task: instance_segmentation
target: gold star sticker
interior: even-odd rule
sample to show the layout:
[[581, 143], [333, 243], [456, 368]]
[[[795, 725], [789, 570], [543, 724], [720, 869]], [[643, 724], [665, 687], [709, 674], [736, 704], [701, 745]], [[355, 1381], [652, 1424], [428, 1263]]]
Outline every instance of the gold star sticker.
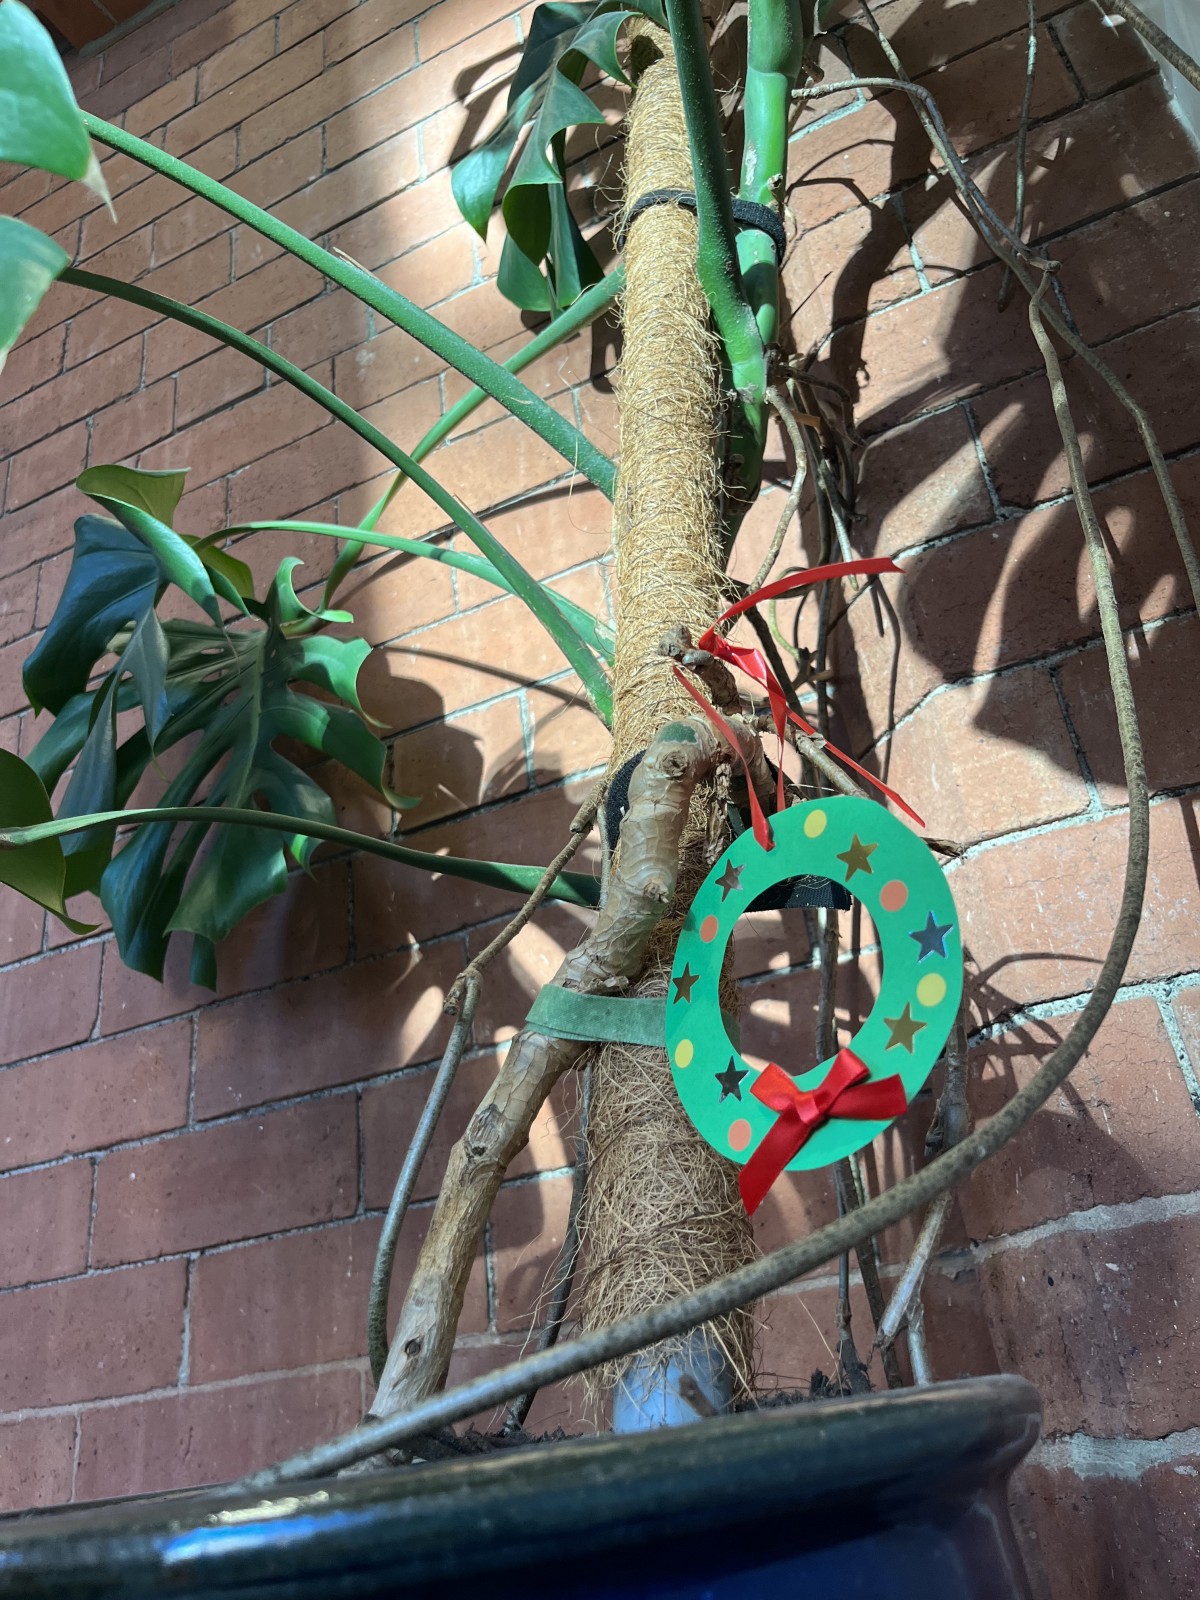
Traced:
[[837, 859], [841, 860], [847, 865], [846, 880], [847, 884], [857, 870], [871, 874], [873, 870], [869, 864], [869, 858], [878, 847], [876, 843], [863, 844], [856, 832], [848, 850], [837, 855]]
[[903, 1046], [909, 1054], [913, 1055], [913, 1041], [917, 1033], [925, 1028], [926, 1024], [913, 1018], [911, 1011], [911, 1005], [906, 1003], [901, 1016], [897, 1018], [883, 1018], [891, 1036], [885, 1049], [890, 1050], [898, 1046]]

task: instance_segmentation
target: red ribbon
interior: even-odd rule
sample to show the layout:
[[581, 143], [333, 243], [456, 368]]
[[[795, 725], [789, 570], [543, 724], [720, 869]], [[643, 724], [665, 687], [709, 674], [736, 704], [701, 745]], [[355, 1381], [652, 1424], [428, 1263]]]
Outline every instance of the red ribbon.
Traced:
[[[791, 719], [807, 736], [816, 737], [816, 730], [801, 716], [789, 707], [781, 684], [760, 650], [754, 647], [732, 645], [716, 633], [717, 629], [753, 606], [818, 582], [849, 576], [903, 571], [888, 557], [871, 557], [819, 566], [777, 581], [747, 595], [726, 610], [696, 642], [697, 647], [740, 669], [765, 689], [780, 749], [776, 810], [783, 810], [784, 800], [782, 760], [786, 720]], [[923, 828], [923, 821], [901, 796], [868, 772], [854, 760], [827, 742], [829, 752], [883, 794]], [[711, 708], [705, 700], [701, 704], [711, 716]], [[752, 817], [756, 805], [752, 800]]]
[[802, 1091], [790, 1076], [774, 1063], [767, 1064], [750, 1090], [756, 1099], [780, 1114], [738, 1176], [739, 1186], [746, 1212], [752, 1216], [782, 1171], [811, 1137], [831, 1117], [873, 1121], [893, 1119], [904, 1112], [908, 1104], [902, 1080], [897, 1074], [868, 1083], [869, 1068], [852, 1050], [841, 1048], [826, 1079], [812, 1091]]

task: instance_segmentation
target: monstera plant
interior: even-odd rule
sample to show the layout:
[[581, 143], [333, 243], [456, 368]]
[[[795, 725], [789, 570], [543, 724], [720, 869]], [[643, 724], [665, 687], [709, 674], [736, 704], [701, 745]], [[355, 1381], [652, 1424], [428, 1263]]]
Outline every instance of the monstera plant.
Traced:
[[[813, 0], [749, 0], [747, 35], [723, 31], [741, 93], [736, 176], [698, 0], [547, 0], [534, 11], [501, 126], [456, 166], [452, 187], [464, 217], [483, 234], [498, 208], [505, 232], [498, 287], [518, 306], [553, 318], [503, 367], [384, 283], [153, 144], [78, 109], [53, 41], [21, 0], [0, 0], [0, 158], [104, 189], [93, 140], [176, 182], [325, 277], [454, 367], [473, 388], [408, 451], [313, 378], [237, 329], [177, 301], [72, 266], [61, 247], [17, 219], [0, 217], [0, 357], [57, 281], [126, 300], [238, 350], [302, 392], [393, 463], [396, 480], [361, 525], [265, 521], [187, 538], [171, 526], [186, 476], [95, 465], [77, 483], [98, 509], [78, 519], [71, 572], [54, 616], [24, 668], [29, 703], [53, 719], [25, 760], [0, 753], [0, 880], [69, 921], [78, 895], [98, 892], [126, 963], [160, 977], [170, 940], [189, 938], [193, 979], [213, 984], [219, 942], [325, 840], [424, 870], [473, 878], [527, 897], [509, 929], [466, 968], [449, 997], [457, 1022], [385, 1224], [370, 1301], [370, 1353], [379, 1388], [369, 1427], [276, 1470], [276, 1479], [334, 1469], [506, 1400], [518, 1424], [537, 1385], [588, 1370], [651, 1382], [708, 1326], [722, 1352], [748, 1347], [748, 1306], [761, 1295], [851, 1250], [878, 1294], [872, 1237], [918, 1207], [930, 1207], [919, 1259], [889, 1309], [873, 1304], [885, 1350], [911, 1313], [950, 1189], [1018, 1130], [1079, 1060], [1114, 996], [1138, 925], [1146, 859], [1146, 791], [1107, 558], [1085, 480], [1054, 341], [1067, 344], [1110, 382], [1144, 434], [1181, 548], [1190, 551], [1180, 509], [1145, 417], [1049, 294], [1055, 265], [993, 211], [957, 158], [933, 101], [892, 55], [887, 85], [910, 97], [965, 210], [1023, 290], [1045, 363], [1093, 567], [1129, 780], [1132, 845], [1114, 941], [1086, 1009], [1030, 1082], [982, 1129], [966, 1132], [961, 1029], [951, 1029], [931, 1164], [870, 1200], [851, 1161], [839, 1164], [839, 1220], [758, 1260], [728, 1166], [675, 1109], [614, 1133], [612, 1082], [630, 1064], [646, 1085], [667, 1079], [660, 1013], [669, 978], [687, 996], [697, 974], [671, 967], [697, 882], [743, 820], [769, 845], [765, 813], [781, 800], [862, 792], [828, 747], [827, 646], [833, 586], [892, 566], [854, 557], [854, 443], [841, 396], [786, 347], [779, 307], [788, 134], [795, 103], [863, 86], [854, 78], [821, 81], [812, 54], [827, 9]], [[336, 592], [366, 550], [452, 563], [517, 596], [552, 638], [615, 740], [610, 775], [546, 870], [438, 856], [339, 827], [309, 758], [339, 762], [399, 808], [414, 802], [388, 788], [388, 751], [357, 698], [367, 643], [350, 638]], [[570, 1225], [538, 1353], [440, 1398], [471, 1264], [501, 1180], [558, 1077], [591, 1062], [595, 1072], [593, 1171], [580, 1159]], [[420, 463], [487, 396], [495, 400], [614, 502], [618, 633], [544, 584]], [[451, 1163], [391, 1339], [385, 1311], [397, 1230], [464, 1045], [488, 960], [548, 897], [599, 909], [509, 1052]], [[516, 375], [525, 365], [599, 316], [624, 291], [621, 468]], [[572, 141], [605, 119], [590, 91], [603, 81], [632, 88], [618, 266], [607, 273], [571, 206]], [[770, 552], [749, 586], [727, 572], [738, 529], [759, 491], [768, 419], [778, 416], [795, 452], [795, 474]], [[335, 568], [315, 609], [299, 599], [293, 558], [257, 593], [237, 542], [269, 528], [341, 541]], [[476, 553], [380, 532], [387, 506], [407, 483], [426, 494]], [[814, 502], [813, 571], [768, 582], [808, 484]], [[558, 1344], [581, 1235], [609, 1296], [585, 1296], [582, 1332]], [[816, 623], [806, 648], [771, 625], [774, 598], [814, 580]], [[654, 1151], [693, 1150], [681, 1198], [659, 1186], [648, 1237], [640, 1190], [651, 1178]], [[626, 1005], [624, 1035], [568, 1025], [566, 994]], [[818, 1033], [830, 1055], [838, 898], [818, 900], [827, 971]], [[800, 789], [773, 770], [759, 734], [786, 730], [800, 756]], [[572, 852], [595, 825], [606, 841], [604, 877], [566, 871]], [[930, 916], [919, 952], [954, 959], [944, 922]], [[870, 877], [873, 844], [855, 834], [845, 876]], [[921, 1024], [907, 1007], [888, 1027], [908, 1054]], [[728, 664], [746, 669], [766, 698], [741, 695]], [[731, 645], [726, 634], [744, 616], [758, 644]], [[685, 1067], [694, 1045], [681, 1040], [672, 1064]], [[625, 1040], [619, 1053], [592, 1048], [603, 1037]], [[742, 1097], [733, 1061], [724, 1095]], [[638, 1260], [636, 1283], [610, 1276]]]

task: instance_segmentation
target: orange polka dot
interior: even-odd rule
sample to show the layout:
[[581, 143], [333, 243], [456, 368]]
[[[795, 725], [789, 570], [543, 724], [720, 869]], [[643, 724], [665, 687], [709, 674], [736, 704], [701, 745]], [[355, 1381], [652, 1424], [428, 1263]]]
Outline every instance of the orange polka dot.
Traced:
[[892, 880], [884, 885], [880, 893], [880, 905], [885, 911], [894, 912], [903, 908], [908, 898], [908, 887], [902, 880]]
[[752, 1135], [750, 1123], [745, 1119], [738, 1119], [731, 1124], [728, 1133], [728, 1138], [731, 1149], [737, 1152], [744, 1150], [749, 1143]]
[[716, 936], [719, 926], [718, 918], [711, 914], [703, 919], [699, 931], [699, 938], [706, 943], [711, 942]]

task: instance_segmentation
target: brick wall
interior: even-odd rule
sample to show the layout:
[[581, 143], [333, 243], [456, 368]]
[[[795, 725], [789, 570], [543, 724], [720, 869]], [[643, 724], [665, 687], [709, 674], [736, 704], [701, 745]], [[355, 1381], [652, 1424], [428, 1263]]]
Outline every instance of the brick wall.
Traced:
[[[11, 1507], [198, 1483], [234, 1474], [353, 1423], [364, 1403], [364, 1302], [378, 1223], [447, 1030], [440, 1003], [457, 970], [500, 926], [509, 902], [498, 893], [322, 851], [316, 871], [238, 931], [224, 950], [215, 1000], [174, 969], [163, 986], [125, 971], [105, 930], [77, 940], [11, 895], [0, 911], [0, 1497]], [[1122, 782], [1091, 588], [1035, 350], [1019, 303], [997, 314], [999, 278], [934, 173], [909, 109], [889, 97], [819, 102], [798, 125], [789, 204], [801, 229], [785, 273], [794, 332], [854, 394], [866, 449], [859, 549], [905, 555], [906, 577], [853, 597], [835, 629], [842, 727], [945, 834], [971, 845], [952, 878], [967, 927], [976, 1024], [972, 1108], [985, 1117], [1028, 1077], [1081, 1009], [1112, 923], [1126, 836]], [[1067, 1089], [961, 1196], [926, 1302], [935, 1373], [1025, 1372], [1045, 1397], [1047, 1438], [1023, 1482], [1020, 1507], [1041, 1589], [1059, 1599], [1190, 1593], [1180, 1532], [1200, 1468], [1196, 1279], [1200, 994], [1194, 926], [1197, 624], [1136, 437], [1093, 382], [1068, 362], [1124, 612], [1156, 799], [1146, 921], [1117, 1007]], [[493, 122], [529, 16], [502, 0], [444, 0], [425, 10], [382, 0], [183, 0], [72, 70], [82, 104], [165, 146], [368, 266], [498, 356], [517, 347], [521, 321], [494, 290], [499, 240], [481, 245], [455, 214], [447, 163]], [[82, 500], [70, 482], [89, 460], [193, 468], [180, 526], [193, 533], [261, 516], [357, 520], [387, 481], [380, 458], [240, 357], [126, 306], [64, 288], [50, 295], [0, 381], [0, 740], [27, 752], [39, 730], [21, 709], [20, 666], [54, 608]], [[364, 671], [365, 700], [394, 737], [398, 786], [425, 799], [400, 819], [334, 772], [327, 777], [351, 826], [402, 829], [424, 848], [543, 862], [605, 761], [606, 739], [552, 649], [512, 601], [434, 564], [383, 560], [356, 577], [348, 604], [378, 650]], [[1200, 510], [1200, 424], [1195, 407], [1197, 158], [1141, 48], [1091, 4], [1042, 0], [1028, 215], [1058, 257], [1080, 327], [1151, 407], [1184, 502]], [[192, 301], [261, 336], [410, 444], [463, 389], [424, 351], [212, 209], [116, 155], [106, 161], [116, 224], [80, 190], [25, 173], [0, 187], [0, 206], [52, 232], [85, 263]], [[488, 406], [437, 456], [437, 471], [539, 575], [605, 613], [606, 505], [530, 436]], [[997, 207], [1008, 212], [1025, 47], [1022, 1], [891, 0], [878, 11]], [[511, 1356], [530, 1328], [567, 1212], [575, 1110], [565, 1085], [504, 1185], [465, 1306], [452, 1378]], [[523, 934], [484, 995], [473, 1048], [421, 1180], [396, 1275], [417, 1249], [445, 1156], [535, 991], [581, 923], [558, 907]], [[757, 1052], [811, 1053], [815, 976], [806, 937], [773, 914], [740, 941], [738, 962]], [[800, 1283], [764, 1307], [763, 1384], [792, 1387], [831, 1362], [835, 1276]], [[613, 330], [602, 327], [530, 369], [538, 390], [614, 449]], [[766, 1248], [835, 1214], [827, 1174], [779, 1186], [758, 1224]], [[616, 196], [610, 129], [580, 142], [574, 187], [599, 222]], [[751, 573], [777, 516], [791, 467], [777, 442], [736, 570]], [[873, 1182], [890, 1182], [913, 1164], [933, 1104], [930, 1096], [869, 1155]], [[329, 571], [330, 545], [266, 535], [241, 548], [261, 578], [294, 551], [311, 585]], [[581, 1398], [552, 1391], [537, 1402], [535, 1425], [592, 1426]], [[441, 526], [410, 488], [384, 526], [409, 534]], [[862, 71], [878, 67], [866, 34], [852, 27], [838, 45]], [[884, 1238], [885, 1275], [893, 1275], [914, 1235], [909, 1223]], [[869, 956], [843, 1020], [870, 989]]]

